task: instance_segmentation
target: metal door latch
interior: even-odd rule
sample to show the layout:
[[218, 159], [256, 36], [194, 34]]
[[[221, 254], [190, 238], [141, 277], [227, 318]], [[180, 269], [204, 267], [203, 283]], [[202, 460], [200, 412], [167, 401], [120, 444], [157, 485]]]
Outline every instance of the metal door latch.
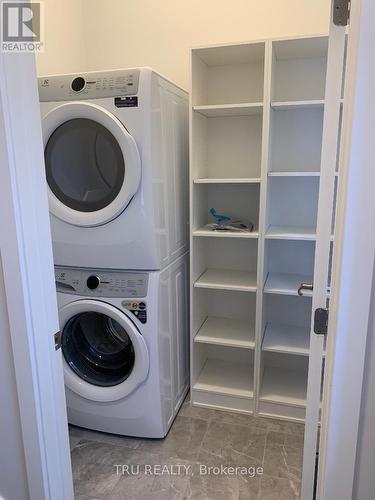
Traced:
[[312, 291], [313, 289], [313, 284], [311, 283], [301, 283], [300, 287], [298, 288], [297, 292], [299, 296], [303, 296], [303, 290], [307, 290]]
[[328, 324], [329, 310], [325, 308], [318, 308], [315, 310], [314, 317], [314, 333], [318, 335], [327, 335], [328, 328]]
[[55, 349], [56, 351], [60, 349], [62, 346], [62, 333], [63, 332], [59, 331], [54, 334], [54, 339]]

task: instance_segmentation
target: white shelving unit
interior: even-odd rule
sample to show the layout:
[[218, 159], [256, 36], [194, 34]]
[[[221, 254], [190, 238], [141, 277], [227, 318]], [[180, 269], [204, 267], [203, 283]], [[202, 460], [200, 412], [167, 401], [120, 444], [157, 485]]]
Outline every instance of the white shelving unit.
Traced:
[[[324, 105], [324, 96], [328, 41], [326, 36], [311, 37], [196, 48], [191, 55], [192, 83], [190, 122], [191, 132], [190, 166], [191, 238], [191, 371], [192, 403], [196, 405], [303, 421], [305, 412], [311, 314], [311, 292], [298, 297], [297, 290], [302, 282], [312, 282], [313, 274], [320, 175], [320, 161]], [[248, 220], [254, 224], [254, 230], [248, 233], [212, 232], [205, 225], [212, 220], [208, 213], [214, 207], [217, 212]]]

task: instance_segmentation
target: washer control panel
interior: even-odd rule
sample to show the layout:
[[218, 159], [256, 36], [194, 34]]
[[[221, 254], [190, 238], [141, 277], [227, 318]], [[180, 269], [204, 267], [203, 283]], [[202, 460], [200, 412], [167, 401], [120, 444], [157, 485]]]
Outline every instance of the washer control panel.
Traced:
[[[81, 295], [89, 297], [127, 298], [142, 298], [147, 296], [148, 282], [148, 274], [143, 272], [126, 271], [96, 270], [55, 267], [55, 274], [56, 288], [58, 292], [72, 294]], [[141, 300], [139, 303], [139, 311], [143, 310]]]
[[84, 74], [43, 77], [38, 79], [39, 97], [41, 102], [54, 101], [60, 101], [90, 99], [134, 95], [138, 93], [140, 70], [134, 69], [128, 70], [118, 70], [102, 72], [82, 73]]

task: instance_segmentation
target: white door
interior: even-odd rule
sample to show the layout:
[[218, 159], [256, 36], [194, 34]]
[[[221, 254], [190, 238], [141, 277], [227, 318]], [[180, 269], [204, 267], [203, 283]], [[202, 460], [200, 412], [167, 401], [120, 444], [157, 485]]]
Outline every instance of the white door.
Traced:
[[[342, 20], [333, 1], [330, 25], [326, 82], [321, 161], [318, 211], [313, 284], [309, 284], [305, 288], [310, 290], [313, 285], [312, 304], [312, 316], [310, 338], [310, 350], [308, 376], [306, 416], [304, 447], [301, 500], [312, 500], [316, 494], [317, 475], [319, 468], [319, 426], [321, 415], [321, 407], [324, 372], [324, 359], [326, 322], [327, 318], [326, 314], [329, 309], [330, 276], [333, 248], [332, 235], [334, 226], [335, 200], [336, 167], [338, 163], [338, 153], [339, 145], [342, 102], [342, 87], [344, 67], [346, 32], [346, 26], [337, 24], [347, 22]], [[299, 291], [304, 293], [304, 286]]]
[[43, 138], [45, 153], [45, 162], [50, 212], [67, 223], [82, 226], [96, 226], [107, 223], [117, 217], [125, 209], [138, 189], [141, 176], [141, 162], [136, 142], [119, 120], [104, 108], [93, 103], [81, 102], [72, 102], [59, 105], [47, 113], [42, 120]]
[[[51, 240], [48, 212], [48, 202], [45, 181], [42, 138], [34, 56], [30, 54], [5, 54], [0, 50], [0, 257], [3, 274], [15, 380], [18, 403], [19, 425], [21, 431], [26, 478], [22, 477], [23, 467], [13, 471], [13, 480], [26, 481], [28, 492], [27, 497], [17, 497], [21, 500], [73, 500], [73, 491], [61, 351], [55, 349], [54, 334], [59, 330]], [[0, 447], [0, 462], [7, 460], [7, 450]], [[7, 409], [7, 402], [2, 402], [3, 409]]]

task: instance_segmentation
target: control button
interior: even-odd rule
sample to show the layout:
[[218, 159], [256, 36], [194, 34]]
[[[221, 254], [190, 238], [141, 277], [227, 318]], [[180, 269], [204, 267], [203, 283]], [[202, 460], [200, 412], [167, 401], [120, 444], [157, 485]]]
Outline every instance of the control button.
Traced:
[[100, 282], [100, 278], [97, 276], [93, 275], [87, 278], [87, 286], [90, 290], [94, 290], [95, 289], [99, 286]]
[[85, 79], [82, 77], [77, 77], [72, 81], [71, 86], [72, 90], [76, 92], [78, 92], [82, 90], [85, 86]]
[[144, 302], [140, 302], [139, 305], [139, 309], [142, 310], [146, 309], [146, 304]]

